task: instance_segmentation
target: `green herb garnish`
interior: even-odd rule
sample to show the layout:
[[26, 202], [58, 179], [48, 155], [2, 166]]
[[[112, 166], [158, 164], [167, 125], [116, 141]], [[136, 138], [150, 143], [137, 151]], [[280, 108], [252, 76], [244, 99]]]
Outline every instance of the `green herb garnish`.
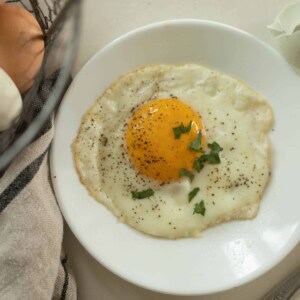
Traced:
[[194, 169], [196, 169], [199, 173], [204, 167], [204, 166], [203, 162], [201, 158], [203, 156], [199, 156], [201, 157], [198, 157], [195, 161], [193, 165]]
[[209, 163], [212, 164], [218, 164], [222, 161], [220, 161], [219, 152], [223, 150], [223, 149], [218, 143], [214, 142], [212, 144], [208, 144], [208, 148], [212, 149], [210, 150], [212, 151], [208, 154], [202, 155], [204, 156], [203, 159]]
[[188, 198], [189, 202], [190, 203], [200, 190], [200, 189], [201, 188], [197, 187], [195, 188], [188, 194]]
[[202, 133], [201, 130], [198, 134], [196, 139], [190, 143], [189, 147], [187, 148], [191, 151], [199, 152], [200, 153], [204, 153], [203, 149], [201, 147]]
[[132, 198], [135, 199], [142, 199], [150, 197], [154, 195], [154, 191], [151, 189], [147, 189], [139, 192], [137, 191], [130, 192], [132, 193]]
[[194, 209], [193, 215], [194, 214], [201, 214], [203, 216], [205, 215], [206, 209], [204, 203], [204, 202], [202, 199], [200, 202], [195, 204]]
[[219, 156], [219, 152], [223, 150], [223, 149], [218, 143], [214, 142], [212, 144], [208, 144], [208, 148], [212, 149], [211, 150], [211, 152], [207, 154], [203, 154], [203, 155], [198, 157], [194, 163], [194, 168], [199, 172], [203, 169], [205, 161], [206, 162], [210, 164], [219, 164], [221, 161]]
[[184, 176], [189, 177], [190, 180], [192, 181], [194, 178], [194, 174], [188, 170], [184, 168], [182, 168], [181, 170], [180, 168], [179, 174], [180, 176]]
[[214, 152], [218, 153], [224, 149], [216, 142], [211, 143], [213, 144], [208, 144], [208, 147]]
[[173, 128], [174, 135], [175, 139], [178, 139], [182, 136], [180, 135], [186, 133], [190, 132], [192, 124], [192, 121], [190, 121], [188, 125], [189, 126], [184, 126], [182, 122], [178, 127]]

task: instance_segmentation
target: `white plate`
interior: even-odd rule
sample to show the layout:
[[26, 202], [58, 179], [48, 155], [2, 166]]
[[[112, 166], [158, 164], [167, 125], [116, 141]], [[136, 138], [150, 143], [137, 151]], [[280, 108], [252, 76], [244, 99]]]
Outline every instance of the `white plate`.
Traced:
[[[68, 91], [60, 108], [56, 124], [56, 132], [51, 154], [51, 169], [56, 196], [65, 218], [73, 232], [90, 254], [104, 266], [124, 279], [146, 288], [166, 293], [187, 295], [212, 293], [235, 287], [254, 279], [271, 268], [286, 256], [300, 240], [300, 186], [299, 182], [300, 166], [300, 80], [279, 54], [253, 36], [234, 28], [213, 22], [196, 20], [178, 20], [158, 23], [141, 28], [127, 34], [111, 43], [94, 56], [77, 75]], [[199, 63], [238, 77], [263, 94], [274, 109], [276, 124], [271, 136], [273, 151], [273, 169], [271, 182], [264, 196], [258, 216], [254, 220], [230, 222], [205, 231], [201, 238], [195, 239], [166, 240], [153, 238], [142, 234], [117, 220], [107, 209], [89, 196], [86, 190], [80, 183], [73, 164], [71, 146], [80, 124], [82, 116], [102, 92], [123, 73], [139, 66], [158, 63]]]

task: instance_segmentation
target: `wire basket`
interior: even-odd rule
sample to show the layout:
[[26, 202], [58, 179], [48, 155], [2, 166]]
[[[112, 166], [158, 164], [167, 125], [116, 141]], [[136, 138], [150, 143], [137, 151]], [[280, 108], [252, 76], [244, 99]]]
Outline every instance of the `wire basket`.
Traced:
[[[40, 26], [44, 35], [45, 46], [44, 61], [31, 89], [23, 96], [23, 109], [19, 119], [13, 127], [5, 131], [0, 133], [0, 176], [18, 153], [37, 137], [49, 123], [51, 114], [60, 101], [64, 93], [70, 82], [70, 74], [75, 58], [78, 41], [80, 22], [80, 12], [81, 0], [10, 0], [5, 3], [12, 3], [22, 6], [34, 15]], [[41, 89], [45, 80], [52, 76], [56, 76], [50, 93], [47, 97], [43, 97]]]

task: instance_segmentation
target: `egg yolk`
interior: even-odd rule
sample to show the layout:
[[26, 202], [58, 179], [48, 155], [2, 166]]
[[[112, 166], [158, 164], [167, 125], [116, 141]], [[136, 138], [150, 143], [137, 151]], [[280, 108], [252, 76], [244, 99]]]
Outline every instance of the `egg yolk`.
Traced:
[[[200, 130], [202, 131], [201, 147], [204, 147], [205, 140], [204, 129], [199, 115], [193, 111], [190, 107], [178, 99], [168, 98], [166, 99], [158, 99], [152, 100], [138, 109], [133, 115], [128, 124], [126, 135], [126, 140], [127, 148], [131, 161], [138, 172], [150, 178], [164, 182], [180, 179], [179, 171], [183, 168], [192, 171], [194, 162], [197, 156], [202, 154], [189, 150], [190, 143], [196, 139]], [[192, 122], [191, 131], [181, 134], [180, 138], [176, 139], [172, 129], [181, 125], [188, 126], [191, 120]]]

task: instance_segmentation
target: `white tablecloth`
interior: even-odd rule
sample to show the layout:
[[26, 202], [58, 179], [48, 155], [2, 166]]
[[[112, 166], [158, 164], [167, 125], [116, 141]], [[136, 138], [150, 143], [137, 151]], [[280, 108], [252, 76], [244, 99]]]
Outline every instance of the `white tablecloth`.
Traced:
[[[83, 13], [82, 32], [79, 53], [74, 73], [78, 71], [87, 61], [93, 55], [106, 44], [124, 33], [143, 25], [163, 20], [181, 18], [195, 18], [212, 20], [228, 24], [249, 32], [275, 47], [275, 44], [265, 25], [271, 23], [279, 11], [286, 5], [295, 2], [291, 0], [83, 0]], [[66, 251], [70, 260], [77, 279], [79, 299], [130, 300], [167, 300], [176, 299], [181, 300], [185, 299], [208, 300], [252, 300], [259, 299], [271, 288], [300, 266], [300, 244], [280, 264], [263, 276], [248, 284], [225, 292], [207, 296], [189, 297], [177, 297], [159, 294], [137, 287], [119, 278], [97, 263], [84, 249], [66, 226], [64, 242]]]

